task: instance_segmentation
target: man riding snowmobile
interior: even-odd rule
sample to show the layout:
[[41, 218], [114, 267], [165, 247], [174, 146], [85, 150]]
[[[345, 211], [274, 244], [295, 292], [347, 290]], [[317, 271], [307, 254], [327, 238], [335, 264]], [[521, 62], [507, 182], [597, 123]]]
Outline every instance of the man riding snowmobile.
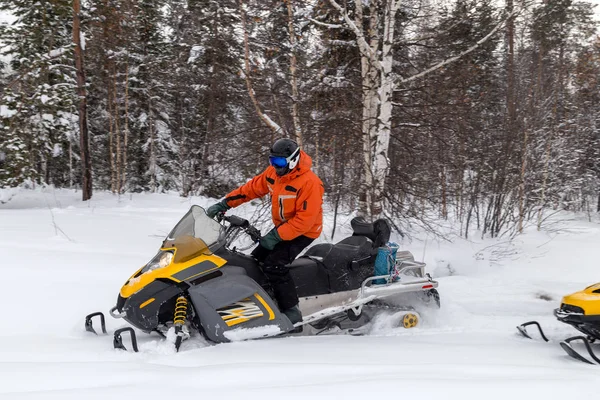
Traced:
[[242, 186], [228, 194], [224, 199], [208, 208], [207, 215], [212, 218], [246, 202], [270, 194], [272, 207], [272, 217], [275, 227], [263, 237], [252, 254], [262, 264], [262, 268], [270, 283], [280, 308], [293, 324], [302, 321], [302, 315], [298, 306], [299, 302], [295, 284], [287, 266], [319, 236], [322, 230], [322, 208], [324, 189], [322, 182], [316, 174], [311, 170], [312, 160], [310, 156], [300, 149], [296, 141], [286, 138], [276, 140], [270, 149], [269, 164], [266, 170]]

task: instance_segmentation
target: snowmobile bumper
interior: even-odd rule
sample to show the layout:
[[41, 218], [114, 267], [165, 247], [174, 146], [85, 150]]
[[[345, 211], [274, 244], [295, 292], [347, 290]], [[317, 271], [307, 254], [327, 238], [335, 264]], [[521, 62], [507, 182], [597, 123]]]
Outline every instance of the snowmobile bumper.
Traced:
[[576, 312], [565, 310], [565, 303], [561, 307], [554, 310], [554, 314], [558, 320], [565, 323], [574, 325], [587, 324], [593, 324], [600, 325], [600, 315], [586, 315], [581, 312]]
[[[403, 267], [393, 274], [380, 276], [368, 277], [361, 285], [361, 297], [368, 297], [372, 295], [379, 297], [384, 297], [387, 295], [424, 291], [435, 289], [439, 286], [438, 281], [432, 280], [429, 275], [424, 273], [425, 263], [414, 262], [403, 262]], [[383, 281], [388, 282], [383, 284], [373, 284], [374, 281]], [[400, 280], [395, 280], [397, 276], [401, 276]]]

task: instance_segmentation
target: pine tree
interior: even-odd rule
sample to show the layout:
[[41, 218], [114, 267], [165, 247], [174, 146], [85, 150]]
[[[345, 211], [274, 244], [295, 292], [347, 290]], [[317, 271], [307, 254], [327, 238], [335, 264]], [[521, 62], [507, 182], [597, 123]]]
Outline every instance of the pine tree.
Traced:
[[175, 62], [168, 80], [170, 100], [174, 107], [171, 121], [174, 137], [178, 144], [176, 156], [182, 195], [203, 194], [219, 197], [245, 177], [257, 172], [253, 152], [261, 148], [253, 136], [255, 123], [248, 120], [249, 99], [241, 76], [242, 54], [240, 39], [235, 34], [235, 28], [239, 23], [239, 9], [236, 0], [217, 2], [204, 0], [187, 0], [187, 2], [172, 2], [170, 23], [173, 34], [169, 39]]
[[0, 10], [12, 12], [17, 18], [14, 24], [5, 28], [2, 33], [7, 49], [5, 54], [11, 57], [11, 67], [14, 72], [9, 78], [10, 82], [2, 97], [4, 109], [2, 123], [3, 136], [0, 140], [0, 148], [6, 155], [2, 185], [16, 185], [29, 179], [34, 182], [64, 185], [70, 182], [71, 171], [67, 168], [71, 143], [75, 141], [76, 119], [72, 55], [71, 19], [72, 11], [70, 1], [1, 0]]

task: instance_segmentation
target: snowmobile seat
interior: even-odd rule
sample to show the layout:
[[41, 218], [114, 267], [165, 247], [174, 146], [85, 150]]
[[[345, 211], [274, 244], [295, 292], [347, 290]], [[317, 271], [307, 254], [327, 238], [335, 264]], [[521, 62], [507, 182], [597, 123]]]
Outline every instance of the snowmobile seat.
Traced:
[[332, 292], [344, 291], [358, 288], [366, 278], [373, 275], [372, 263], [368, 264], [372, 256], [373, 258], [372, 244], [370, 240], [361, 240], [353, 239], [356, 240], [355, 244], [342, 243], [343, 241], [334, 245], [330, 252], [324, 257], [323, 262], [324, 266], [327, 271], [329, 278]]
[[367, 243], [371, 244], [371, 240], [369, 239], [365, 236], [351, 236], [349, 237], [344, 239], [337, 244], [335, 245], [349, 245], [353, 246], [360, 247]]
[[300, 257], [292, 262], [289, 266], [291, 268], [290, 272], [297, 289], [298, 296], [302, 297], [326, 294], [330, 293], [329, 277], [322, 263], [316, 261], [307, 257]]
[[[309, 296], [344, 291], [358, 288], [365, 278], [373, 275], [372, 260], [372, 243], [368, 238], [359, 236], [347, 238], [336, 244], [322, 243], [309, 248], [304, 255], [296, 259], [289, 265], [293, 279], [296, 285], [299, 296]], [[365, 267], [361, 261], [371, 260], [370, 266]]]
[[391, 234], [391, 227], [389, 222], [384, 219], [379, 219], [371, 223], [367, 222], [363, 217], [356, 217], [351, 220], [351, 224], [353, 231], [353, 236], [361, 236], [369, 238], [373, 243], [373, 247], [375, 249], [384, 245], [389, 241]]
[[306, 252], [301, 258], [304, 257], [314, 259], [321, 261], [328, 255], [333, 248], [335, 244], [327, 243], [322, 243], [316, 245], [309, 248]]
[[292, 262], [289, 266], [300, 296], [306, 296], [351, 290], [359, 288], [363, 281], [374, 274], [373, 265], [379, 248], [388, 242], [391, 231], [389, 223], [382, 218], [372, 223], [367, 223], [363, 218], [357, 217], [352, 220], [353, 235], [342, 240], [336, 244], [324, 243], [318, 244], [308, 249], [305, 254]]

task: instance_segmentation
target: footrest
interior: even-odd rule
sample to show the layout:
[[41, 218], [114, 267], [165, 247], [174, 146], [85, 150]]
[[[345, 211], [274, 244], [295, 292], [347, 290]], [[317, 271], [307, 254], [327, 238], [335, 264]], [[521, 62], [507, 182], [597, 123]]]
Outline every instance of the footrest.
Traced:
[[138, 353], [137, 340], [136, 335], [134, 330], [130, 327], [125, 327], [115, 331], [114, 336], [113, 342], [114, 348], [123, 350], [127, 350], [123, 343], [121, 333], [125, 332], [129, 332], [131, 340], [133, 350]]
[[540, 325], [537, 321], [530, 321], [517, 326], [518, 331], [525, 337], [531, 339], [533, 339], [529, 334], [526, 329], [526, 327], [532, 325], [536, 326], [539, 331], [541, 336], [544, 341], [549, 342], [549, 340], [545, 335]]
[[101, 327], [103, 334], [107, 334], [107, 333], [104, 314], [101, 312], [96, 312], [90, 314], [86, 316], [85, 321], [85, 330], [92, 333], [97, 334], [93, 326], [93, 320], [92, 322], [93, 317], [97, 316], [101, 317], [100, 318]]

